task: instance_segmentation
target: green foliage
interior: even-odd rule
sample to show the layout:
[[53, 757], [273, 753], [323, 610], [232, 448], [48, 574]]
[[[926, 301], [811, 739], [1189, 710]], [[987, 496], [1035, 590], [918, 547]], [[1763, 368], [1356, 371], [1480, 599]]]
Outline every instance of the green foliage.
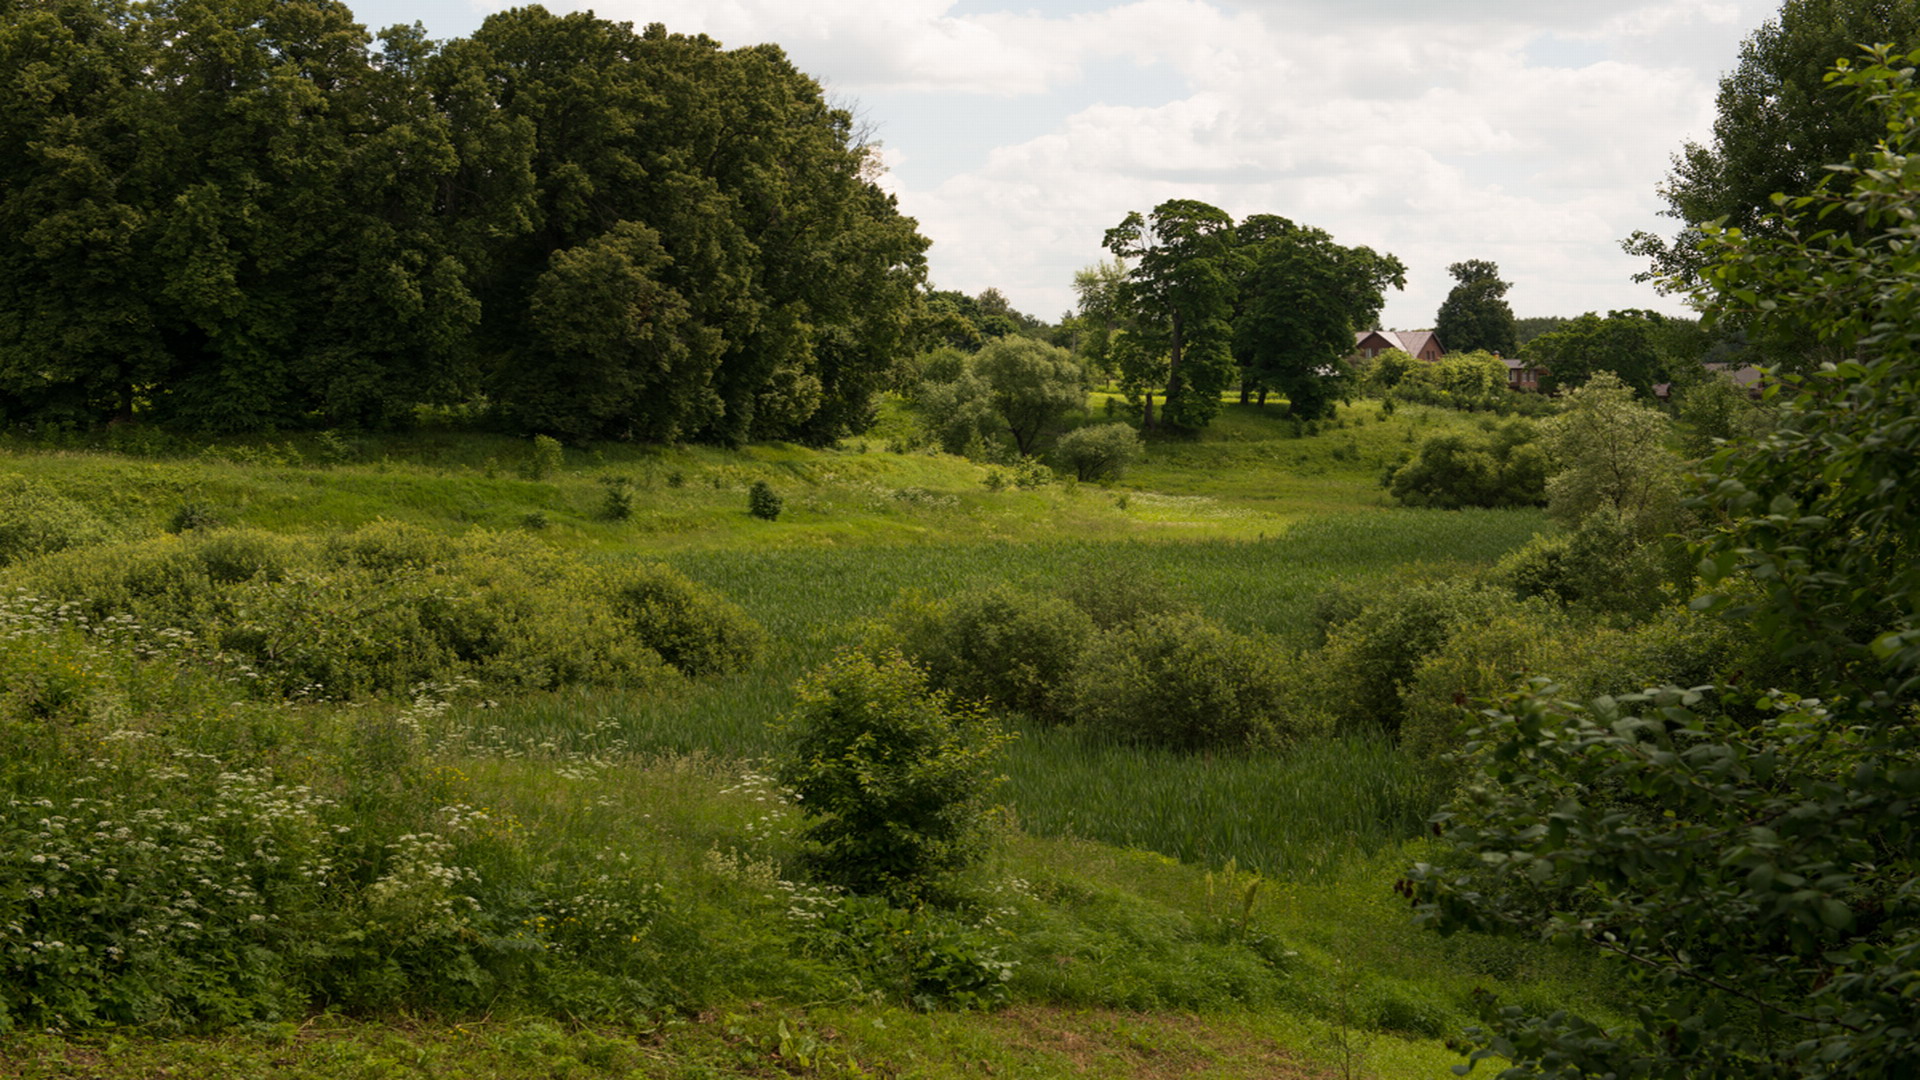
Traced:
[[[1782, 200], [1783, 212], [1750, 233], [1712, 230], [1697, 303], [1754, 317], [1783, 334], [1809, 330], [1851, 361], [1801, 385], [1767, 436], [1722, 450], [1707, 464], [1705, 504], [1720, 524], [1700, 550], [1710, 591], [1698, 604], [1726, 612], [1787, 669], [1768, 672], [1792, 689], [1757, 693], [1726, 674], [1702, 685], [1572, 703], [1548, 694], [1525, 695], [1489, 718], [1477, 755], [1488, 781], [1448, 809], [1444, 831], [1459, 860], [1415, 868], [1408, 885], [1426, 920], [1444, 929], [1488, 927], [1581, 943], [1622, 959], [1640, 1005], [1636, 1024], [1617, 1026], [1515, 1006], [1489, 1010], [1475, 1058], [1498, 1055], [1537, 1076], [1894, 1077], [1920, 1069], [1920, 1044], [1911, 1025], [1912, 974], [1920, 964], [1920, 878], [1912, 804], [1920, 763], [1915, 711], [1920, 678], [1920, 592], [1911, 545], [1920, 521], [1906, 476], [1920, 453], [1920, 340], [1912, 308], [1920, 275], [1913, 222], [1920, 195], [1913, 171], [1920, 109], [1910, 56], [1837, 75], [1867, 97], [1885, 126], [1886, 142], [1869, 168], [1837, 167], [1850, 189]], [[1860, 237], [1824, 227], [1828, 210], [1844, 210], [1863, 225]]]
[[1453, 637], [1515, 610], [1518, 604], [1504, 591], [1473, 582], [1453, 580], [1417, 583], [1382, 592], [1357, 605], [1349, 601], [1341, 606], [1352, 613], [1327, 629], [1326, 643], [1313, 657], [1315, 688], [1320, 708], [1332, 718], [1340, 731], [1397, 734], [1405, 717], [1407, 692], [1422, 662], [1444, 648]]
[[1514, 393], [1508, 388], [1506, 367], [1503, 361], [1486, 352], [1454, 352], [1433, 363], [1410, 359], [1408, 369], [1393, 388], [1393, 394], [1403, 400], [1471, 411], [1501, 410], [1517, 406], [1528, 397]]
[[1071, 717], [1071, 679], [1094, 632], [1093, 620], [1072, 603], [1055, 597], [1032, 594], [1003, 585], [960, 593], [939, 603], [910, 598], [897, 602], [888, 617], [889, 630], [903, 652], [925, 668], [932, 686], [962, 699], [1010, 709], [1044, 722], [1060, 722]]
[[[1710, 145], [1688, 142], [1673, 159], [1673, 170], [1658, 190], [1679, 230], [1670, 241], [1638, 231], [1622, 246], [1651, 260], [1646, 278], [1672, 278], [1681, 287], [1699, 284], [1701, 271], [1715, 261], [1713, 247], [1701, 245], [1702, 226], [1711, 223], [1752, 236], [1778, 237], [1783, 223], [1772, 214], [1773, 195], [1807, 192], [1826, 175], [1826, 166], [1869, 154], [1884, 133], [1884, 117], [1847, 100], [1844, 90], [1828, 86], [1825, 76], [1836, 60], [1859, 57], [1862, 44], [1892, 43], [1898, 52], [1920, 47], [1920, 12], [1908, 5], [1865, 0], [1784, 0], [1777, 14], [1742, 40], [1737, 63], [1721, 77]], [[1817, 343], [1796, 332], [1781, 340], [1798, 348], [1780, 349], [1775, 359], [1798, 371], [1808, 365], [1807, 347]], [[1839, 206], [1826, 221], [1862, 239], [1869, 234], [1857, 211]]]
[[1081, 482], [1103, 482], [1119, 480], [1124, 474], [1126, 467], [1140, 454], [1142, 447], [1138, 434], [1130, 424], [1109, 423], [1080, 427], [1068, 432], [1057, 441], [1053, 453], [1053, 459], [1068, 470]]
[[1151, 386], [1164, 385], [1163, 421], [1172, 428], [1203, 429], [1219, 410], [1219, 394], [1231, 383], [1235, 370], [1231, 349], [1231, 314], [1237, 269], [1232, 218], [1223, 211], [1202, 202], [1176, 199], [1159, 204], [1147, 218], [1135, 212], [1105, 234], [1102, 245], [1119, 258], [1137, 260], [1127, 279], [1123, 296], [1136, 324], [1119, 349], [1122, 378], [1131, 395], [1144, 396], [1143, 428], [1156, 427], [1151, 405]]
[[750, 515], [761, 520], [772, 521], [778, 518], [783, 508], [783, 500], [765, 480], [756, 480], [750, 487], [748, 493], [748, 511]]
[[1546, 483], [1550, 514], [1566, 525], [1573, 525], [1605, 506], [1641, 536], [1656, 536], [1675, 525], [1679, 510], [1679, 459], [1665, 447], [1670, 423], [1664, 413], [1635, 401], [1633, 391], [1611, 373], [1601, 372], [1568, 396], [1561, 414], [1543, 424], [1548, 453], [1556, 471]]
[[1336, 399], [1349, 383], [1344, 358], [1353, 351], [1353, 332], [1375, 323], [1388, 287], [1405, 288], [1405, 266], [1391, 255], [1383, 256], [1366, 247], [1346, 248], [1334, 243], [1329, 234], [1273, 215], [1251, 215], [1236, 230], [1242, 265], [1233, 329], [1233, 356], [1242, 369], [1243, 386], [1274, 390], [1288, 397], [1291, 414], [1312, 420], [1331, 416]]
[[532, 440], [522, 471], [527, 479], [539, 481], [549, 479], [561, 470], [564, 463], [564, 451], [559, 441], [547, 435], [535, 435]]
[[879, 187], [852, 118], [772, 45], [726, 50], [713, 40], [529, 7], [493, 14], [470, 39], [434, 43], [419, 28], [395, 27], [373, 42], [345, 5], [228, 0], [154, 5], [65, 1], [0, 9], [0, 87], [23, 103], [0, 128], [0, 288], [10, 299], [0, 329], [0, 424], [94, 424], [132, 418], [220, 431], [411, 424], [417, 408], [489, 399], [516, 428], [586, 438], [830, 441], [871, 421], [872, 400], [916, 309], [926, 242]]
[[1270, 645], [1235, 633], [1215, 622], [1194, 614], [1150, 615], [1107, 632], [1087, 650], [1074, 678], [1072, 710], [1077, 722], [1096, 735], [1125, 742], [1187, 749], [1260, 747], [1289, 744], [1313, 731], [1295, 715], [1292, 688], [1280, 654]]
[[454, 541], [387, 522], [321, 541], [291, 540], [247, 529], [200, 533], [45, 558], [22, 567], [22, 581], [82, 607], [95, 622], [124, 622], [147, 649], [174, 648], [184, 642], [272, 693], [357, 698], [373, 695], [406, 696], [416, 684], [474, 678], [492, 687], [549, 689], [574, 683], [657, 684], [667, 665], [690, 675], [732, 670], [751, 660], [759, 643], [758, 629], [737, 609], [662, 566], [597, 573], [528, 539], [482, 532]]
[[1085, 408], [1084, 372], [1066, 350], [1027, 338], [1001, 338], [988, 344], [972, 360], [970, 366], [984, 384], [995, 414], [1022, 457], [1034, 454], [1039, 438], [1053, 428], [1070, 412]]
[[1539, 385], [1544, 394], [1581, 387], [1598, 372], [1610, 372], [1645, 401], [1653, 399], [1654, 385], [1669, 366], [1696, 365], [1699, 356], [1663, 357], [1657, 346], [1661, 329], [1668, 320], [1665, 316], [1650, 311], [1612, 311], [1603, 319], [1591, 312], [1569, 320], [1530, 341], [1521, 352], [1522, 358], [1545, 369]]
[[100, 542], [111, 538], [113, 530], [84, 506], [33, 480], [16, 476], [0, 477], [0, 566], [37, 555]]
[[713, 594], [666, 565], [642, 564], [607, 572], [601, 587], [609, 598], [616, 616], [669, 665], [689, 676], [734, 672], [744, 669], [756, 658], [764, 642], [764, 631], [741, 608]]
[[1514, 315], [1504, 297], [1512, 283], [1500, 280], [1498, 266], [1490, 261], [1475, 259], [1450, 265], [1448, 271], [1457, 281], [1436, 314], [1435, 332], [1444, 347], [1453, 353], [1483, 351], [1502, 356], [1512, 356], [1517, 350]]
[[795, 709], [780, 722], [789, 742], [779, 761], [779, 779], [794, 792], [810, 822], [802, 835], [815, 846], [811, 858], [825, 876], [858, 892], [904, 898], [923, 894], [944, 876], [979, 858], [986, 835], [988, 798], [997, 781], [988, 771], [1007, 737], [989, 716], [953, 702], [945, 693], [929, 689], [924, 673], [897, 653], [876, 658], [848, 651], [811, 674], [798, 686]]
[[1705, 458], [1725, 442], [1759, 436], [1768, 422], [1767, 412], [1747, 392], [1724, 373], [1710, 372], [1704, 378], [1678, 391], [1675, 396], [1676, 416], [1679, 421], [1684, 452], [1691, 458]]
[[1443, 434], [1424, 439], [1412, 458], [1389, 473], [1385, 480], [1395, 499], [1406, 505], [1453, 509], [1469, 506], [1491, 507], [1544, 505], [1547, 459], [1538, 443], [1535, 425], [1523, 420], [1513, 420], [1478, 434]]
[[812, 932], [832, 953], [865, 971], [882, 987], [898, 991], [899, 999], [916, 1009], [928, 1011], [943, 1007], [992, 1009], [1009, 1003], [1009, 985], [1017, 963], [1001, 958], [1001, 950], [987, 934], [928, 907], [894, 907], [881, 897], [853, 896], [841, 899], [823, 913]]

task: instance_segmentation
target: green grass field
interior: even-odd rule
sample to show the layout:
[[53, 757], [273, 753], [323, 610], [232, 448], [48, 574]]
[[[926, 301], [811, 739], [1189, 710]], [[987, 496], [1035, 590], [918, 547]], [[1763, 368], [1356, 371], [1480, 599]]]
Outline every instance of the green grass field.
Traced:
[[[1456, 1059], [1442, 1041], [1471, 1020], [1475, 990], [1609, 1011], [1601, 981], [1566, 956], [1523, 943], [1429, 937], [1411, 926], [1390, 885], [1415, 858], [1430, 801], [1413, 764], [1383, 740], [1352, 737], [1311, 742], [1283, 754], [1197, 754], [1114, 745], [1069, 729], [1026, 729], [1003, 760], [1008, 820], [988, 862], [965, 878], [970, 933], [1016, 958], [1009, 1009], [903, 1009], [881, 974], [822, 947], [788, 911], [807, 887], [787, 880], [798, 815], [759, 778], [796, 678], [862, 634], [904, 592], [936, 596], [999, 581], [1039, 588], [1090, 574], [1112, 589], [1150, 580], [1212, 617], [1285, 650], [1306, 643], [1314, 598], [1326, 588], [1473, 572], [1547, 527], [1538, 511], [1422, 512], [1391, 507], [1377, 478], [1420, 435], [1475, 421], [1453, 413], [1361, 403], [1309, 435], [1272, 410], [1232, 405], [1202, 438], [1156, 441], [1121, 484], [988, 489], [985, 467], [943, 454], [889, 452], [880, 436], [827, 450], [610, 447], [568, 452], [558, 472], [530, 480], [525, 442], [442, 430], [384, 439], [301, 438], [208, 445], [115, 435], [119, 445], [0, 443], [0, 497], [55, 499], [88, 544], [152, 537], [190, 509], [217, 524], [312, 535], [388, 519], [443, 532], [516, 531], [595, 563], [659, 558], [739, 605], [767, 629], [770, 644], [748, 670], [640, 690], [582, 686], [534, 695], [455, 694], [449, 703], [278, 706], [95, 650], [69, 635], [40, 651], [17, 632], [0, 638], [57, 713], [22, 714], [45, 752], [2, 773], [14, 792], [73, 798], [51, 778], [122, 769], [122, 798], [155, 808], [193, 804], [172, 769], [253, 770], [331, 799], [321, 816], [391, 846], [425, 830], [445, 835], [491, 912], [525, 929], [469, 929], [593, 963], [630, 952], [642, 975], [534, 991], [497, 972], [493, 998], [459, 996], [426, 1008], [396, 989], [363, 985], [305, 1012], [184, 1026], [160, 1017], [62, 1034], [20, 1026], [0, 1044], [0, 1074], [28, 1076], [462, 1076], [1435, 1075]], [[567, 935], [536, 919], [586, 918], [558, 897], [611, 863], [669, 898], [626, 943]], [[786, 500], [777, 522], [748, 517], [744, 492], [762, 479]], [[45, 726], [49, 714], [98, 744], [92, 751]], [[448, 831], [449, 806], [480, 813], [466, 832]], [[630, 517], [605, 513], [614, 486], [631, 493]]]

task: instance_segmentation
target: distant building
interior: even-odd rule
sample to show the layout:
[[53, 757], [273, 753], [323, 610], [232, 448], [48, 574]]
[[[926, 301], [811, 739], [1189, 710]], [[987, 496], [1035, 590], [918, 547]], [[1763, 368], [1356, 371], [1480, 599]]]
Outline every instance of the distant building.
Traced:
[[1539, 388], [1539, 379], [1545, 370], [1522, 359], [1501, 357], [1508, 370], [1508, 384], [1510, 389], [1537, 392]]
[[[1725, 374], [1737, 386], [1745, 390], [1751, 398], [1758, 399], [1762, 397], [1765, 389], [1764, 378], [1760, 369], [1752, 365], [1744, 365], [1737, 367], [1723, 363], [1711, 362], [1703, 365], [1706, 370]], [[1671, 398], [1672, 387], [1670, 383], [1660, 383], [1654, 385], [1654, 394], [1660, 401], [1667, 401]]]
[[1432, 331], [1418, 331], [1408, 332], [1385, 330], [1356, 332], [1355, 354], [1370, 359], [1378, 357], [1381, 353], [1396, 349], [1403, 351], [1415, 358], [1425, 361], [1437, 361], [1445, 354], [1445, 350]]

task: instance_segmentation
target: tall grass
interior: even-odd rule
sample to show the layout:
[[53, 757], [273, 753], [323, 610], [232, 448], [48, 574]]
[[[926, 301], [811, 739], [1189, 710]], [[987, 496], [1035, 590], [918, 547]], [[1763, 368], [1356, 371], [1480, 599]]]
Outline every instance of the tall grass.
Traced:
[[1107, 743], [1071, 730], [1041, 729], [1026, 732], [1007, 757], [1008, 793], [1022, 828], [1039, 835], [1076, 837], [1157, 851], [1185, 861], [1218, 867], [1229, 863], [1279, 879], [1319, 880], [1354, 856], [1366, 856], [1417, 835], [1434, 806], [1414, 761], [1381, 739], [1314, 740], [1285, 755], [1202, 755]]

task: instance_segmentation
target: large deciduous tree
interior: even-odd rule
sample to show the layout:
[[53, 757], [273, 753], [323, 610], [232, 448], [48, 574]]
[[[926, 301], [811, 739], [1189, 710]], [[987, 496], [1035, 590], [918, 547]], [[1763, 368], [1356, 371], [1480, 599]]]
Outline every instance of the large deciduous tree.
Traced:
[[1512, 356], [1516, 348], [1515, 319], [1504, 297], [1511, 284], [1500, 279], [1497, 265], [1491, 261], [1475, 259], [1453, 264], [1448, 269], [1457, 282], [1437, 312], [1435, 331], [1443, 346], [1452, 352], [1485, 351], [1502, 356]]
[[1323, 230], [1300, 225], [1277, 215], [1251, 215], [1237, 229], [1242, 255], [1237, 310], [1233, 326], [1233, 352], [1243, 372], [1243, 389], [1276, 390], [1288, 397], [1293, 415], [1314, 419], [1329, 415], [1347, 373], [1344, 358], [1353, 351], [1354, 330], [1372, 326], [1384, 304], [1386, 288], [1405, 288], [1405, 267], [1399, 260], [1364, 247], [1344, 248]]
[[[1714, 259], [1701, 267], [1695, 301], [1709, 311], [1812, 330], [1847, 363], [1792, 382], [1773, 428], [1759, 439], [1725, 448], [1706, 465], [1703, 505], [1713, 526], [1699, 553], [1709, 589], [1694, 602], [1758, 636], [1785, 686], [1763, 689], [1729, 672], [1715, 684], [1577, 704], [1529, 693], [1488, 714], [1471, 755], [1485, 775], [1436, 822], [1459, 860], [1415, 869], [1405, 886], [1426, 919], [1443, 929], [1482, 928], [1583, 944], [1618, 961], [1620, 977], [1633, 980], [1634, 1017], [1606, 1027], [1569, 1013], [1542, 1014], [1517, 1005], [1490, 1009], [1474, 1059], [1506, 1059], [1511, 1077], [1886, 1078], [1920, 1075], [1914, 996], [1920, 958], [1920, 636], [1920, 497], [1910, 479], [1920, 460], [1920, 235], [1920, 101], [1915, 54], [1845, 74], [1878, 111], [1886, 146], [1831, 189], [1793, 200], [1761, 230], [1705, 233]], [[1856, 214], [1859, 232], [1826, 230], [1829, 209]]]
[[1160, 204], [1146, 217], [1134, 212], [1105, 234], [1103, 246], [1120, 258], [1136, 260], [1128, 273], [1125, 294], [1136, 325], [1122, 357], [1123, 376], [1128, 380], [1130, 392], [1144, 394], [1144, 427], [1154, 427], [1151, 374], [1164, 359], [1163, 423], [1173, 428], [1194, 429], [1206, 426], [1218, 411], [1220, 393], [1230, 385], [1235, 371], [1231, 350], [1231, 319], [1236, 277], [1233, 221], [1223, 210], [1195, 200], [1175, 199]]
[[1658, 345], [1665, 318], [1657, 313], [1638, 311], [1616, 311], [1603, 318], [1591, 312], [1566, 322], [1526, 343], [1520, 355], [1545, 369], [1540, 389], [1548, 393], [1581, 386], [1600, 372], [1610, 372], [1635, 392], [1650, 399], [1664, 364]]

